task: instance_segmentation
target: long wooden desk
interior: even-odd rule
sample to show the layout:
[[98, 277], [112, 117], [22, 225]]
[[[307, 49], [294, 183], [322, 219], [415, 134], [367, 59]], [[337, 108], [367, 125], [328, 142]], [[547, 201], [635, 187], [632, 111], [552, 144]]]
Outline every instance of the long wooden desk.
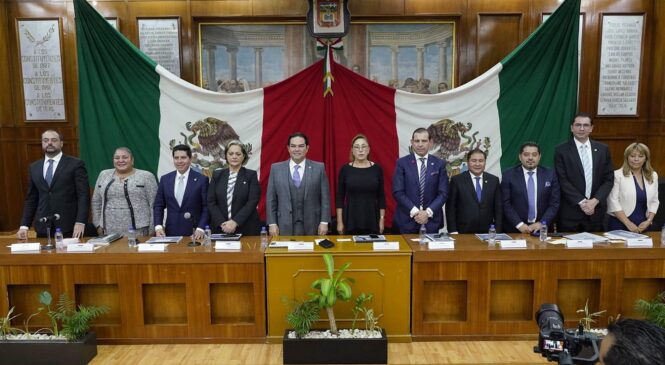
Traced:
[[[575, 327], [582, 316], [575, 311], [584, 307], [587, 300], [591, 311], [607, 310], [607, 315], [598, 321], [598, 326], [606, 326], [608, 316], [640, 317], [632, 308], [636, 299], [651, 299], [665, 289], [665, 247], [660, 247], [660, 233], [651, 234], [654, 242], [654, 248], [628, 248], [622, 243], [596, 244], [593, 249], [568, 249], [564, 246], [541, 244], [538, 239], [527, 235], [511, 234], [514, 239], [527, 239], [528, 249], [504, 249], [489, 246], [472, 235], [460, 235], [456, 237], [454, 250], [431, 251], [415, 242], [407, 240], [413, 252], [412, 293], [412, 333], [414, 340], [453, 339], [507, 339], [534, 338], [539, 332], [533, 316], [542, 303], [556, 303], [563, 312], [567, 327]], [[416, 236], [404, 236], [408, 239]]]
[[[99, 339], [105, 343], [214, 342], [265, 342], [265, 297], [264, 256], [257, 236], [242, 239], [242, 250], [238, 252], [215, 252], [210, 248], [186, 246], [186, 238], [179, 243], [168, 246], [168, 252], [150, 253], [139, 253], [136, 248], [129, 248], [125, 239], [117, 241], [92, 253], [74, 253], [42, 251], [38, 253], [11, 253], [7, 245], [18, 241], [14, 239], [0, 239], [0, 313], [5, 314], [10, 307], [15, 307], [14, 314], [23, 313], [11, 323], [16, 327], [20, 327], [29, 314], [37, 312], [39, 291], [48, 290], [56, 297], [65, 292], [79, 304], [108, 305], [112, 311], [95, 321], [94, 329]], [[43, 314], [31, 319], [32, 327], [45, 327], [49, 325], [47, 317]]]
[[[331, 252], [335, 261], [335, 267], [338, 268], [346, 262], [352, 262], [345, 275], [355, 279], [352, 289], [354, 298], [362, 292], [374, 294], [374, 300], [366, 306], [373, 309], [376, 315], [382, 315], [379, 325], [386, 330], [390, 342], [410, 342], [410, 296], [411, 250], [402, 236], [387, 236], [387, 241], [399, 241], [399, 251], [374, 251], [371, 243], [338, 242], [338, 238], [350, 240], [351, 236], [328, 236], [335, 243], [335, 247], [327, 249], [315, 245], [314, 251], [290, 251], [285, 248], [275, 248], [269, 247], [266, 251], [266, 272], [268, 320], [268, 342], [280, 342], [288, 325], [285, 319], [289, 309], [283, 302], [283, 298], [290, 300], [308, 298], [307, 293], [315, 291], [309, 285], [316, 279], [327, 276], [322, 254]], [[334, 307], [336, 320], [339, 328], [350, 328], [353, 317], [351, 310], [352, 302], [340, 302]], [[279, 237], [275, 240], [295, 240], [312, 241], [318, 237], [302, 236], [304, 237]], [[328, 319], [323, 312], [318, 327], [328, 327]], [[359, 321], [358, 326], [364, 325]]]

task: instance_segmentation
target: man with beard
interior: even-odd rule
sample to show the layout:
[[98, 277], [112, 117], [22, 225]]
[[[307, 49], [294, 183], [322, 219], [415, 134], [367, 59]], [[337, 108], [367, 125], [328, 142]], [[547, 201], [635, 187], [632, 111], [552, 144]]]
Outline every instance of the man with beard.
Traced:
[[83, 236], [85, 225], [88, 219], [89, 197], [88, 177], [84, 162], [77, 158], [63, 154], [62, 149], [64, 142], [61, 134], [53, 130], [47, 130], [41, 136], [42, 149], [45, 154], [44, 158], [32, 163], [29, 168], [28, 190], [25, 200], [21, 225], [17, 233], [18, 239], [27, 239], [27, 231], [34, 220], [42, 220], [46, 222], [38, 222], [35, 227], [38, 237], [46, 237], [48, 228], [60, 227], [65, 237], [79, 238]]

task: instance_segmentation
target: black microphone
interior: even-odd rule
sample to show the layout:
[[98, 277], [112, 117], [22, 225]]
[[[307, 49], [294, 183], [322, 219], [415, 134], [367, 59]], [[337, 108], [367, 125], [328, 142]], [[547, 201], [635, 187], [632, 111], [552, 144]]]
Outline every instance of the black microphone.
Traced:
[[56, 213], [55, 214], [48, 216], [43, 217], [38, 220], [39, 222], [44, 223], [60, 220], [60, 215]]
[[191, 213], [186, 211], [183, 215], [183, 216], [192, 226], [192, 241], [187, 245], [192, 247], [201, 245], [200, 244], [200, 243], [196, 241], [194, 234], [194, 233], [196, 229], [196, 223]]

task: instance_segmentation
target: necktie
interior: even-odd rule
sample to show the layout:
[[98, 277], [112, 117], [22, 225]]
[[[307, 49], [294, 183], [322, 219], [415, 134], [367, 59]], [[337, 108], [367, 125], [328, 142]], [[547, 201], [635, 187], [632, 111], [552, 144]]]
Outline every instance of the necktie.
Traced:
[[584, 172], [585, 182], [585, 196], [589, 199], [591, 195], [592, 183], [592, 171], [591, 162], [588, 155], [587, 148], [587, 144], [581, 146], [581, 159]]
[[301, 183], [301, 177], [299, 173], [299, 169], [300, 167], [299, 165], [295, 165], [294, 168], [293, 177], [292, 177], [294, 185], [297, 187], [295, 188], [299, 188]]
[[236, 182], [237, 174], [237, 173], [230, 172], [229, 176], [227, 192], [227, 202], [228, 214], [228, 218], [231, 219], [232, 213], [232, 204], [234, 188]]
[[53, 165], [54, 161], [53, 159], [49, 159], [48, 162], [48, 166], [46, 172], [45, 179], [48, 185], [50, 186], [53, 178]]
[[476, 176], [475, 178], [474, 176], [475, 182], [475, 189], [478, 202], [481, 202], [482, 195], [482, 191], [480, 183], [481, 176]]
[[176, 192], [176, 199], [179, 205], [180, 205], [181, 207], [184, 194], [184, 175], [178, 177], [178, 182]]
[[426, 162], [426, 158], [420, 158], [421, 166], [420, 165], [419, 184], [419, 191], [420, 205], [420, 209], [422, 209], [424, 204], [424, 197], [425, 187], [426, 173], [427, 167]]
[[535, 195], [535, 185], [533, 177], [534, 172], [529, 170], [528, 175], [529, 175], [528, 180], [527, 186], [528, 204], [528, 222], [535, 222], [536, 218]]

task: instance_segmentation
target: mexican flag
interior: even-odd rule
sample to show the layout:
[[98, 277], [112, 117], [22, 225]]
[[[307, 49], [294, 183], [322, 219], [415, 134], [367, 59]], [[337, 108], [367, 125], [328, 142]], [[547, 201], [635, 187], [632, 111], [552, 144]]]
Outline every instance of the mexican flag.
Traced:
[[348, 161], [352, 138], [360, 132], [366, 135], [372, 148], [370, 158], [383, 167], [389, 217], [395, 205], [390, 196], [392, 175], [396, 159], [408, 153], [412, 131], [420, 127], [428, 128], [433, 139], [432, 153], [448, 161], [448, 172], [452, 175], [465, 170], [464, 156], [470, 149], [479, 148], [488, 151], [487, 171], [501, 177], [502, 170], [516, 164], [519, 147], [524, 141], [537, 141], [541, 146], [544, 164], [551, 165], [555, 145], [568, 137], [569, 125], [576, 111], [578, 66], [578, 31], [580, 0], [566, 0], [552, 16], [501, 62], [470, 82], [441, 94], [425, 95], [396, 90], [374, 82], [338, 64], [330, 57], [328, 66], [333, 76], [332, 94], [324, 95], [325, 60], [321, 60], [282, 82], [263, 88], [235, 94], [223, 94], [205, 90], [181, 80], [146, 56], [112, 26], [84, 0], [74, 0], [75, 7], [79, 81], [79, 120], [81, 157], [86, 161], [93, 184], [102, 169], [111, 168], [113, 151], [121, 145], [133, 149], [136, 167], [151, 171], [158, 177], [174, 169], [171, 160], [172, 145], [183, 143], [190, 145], [194, 152], [193, 167], [208, 175], [225, 165], [224, 146], [231, 139], [240, 139], [251, 152], [247, 167], [258, 171], [264, 194], [271, 164], [288, 158], [287, 137], [298, 130], [309, 136], [310, 149], [307, 158], [325, 163], [331, 188], [333, 206], [338, 170]]

